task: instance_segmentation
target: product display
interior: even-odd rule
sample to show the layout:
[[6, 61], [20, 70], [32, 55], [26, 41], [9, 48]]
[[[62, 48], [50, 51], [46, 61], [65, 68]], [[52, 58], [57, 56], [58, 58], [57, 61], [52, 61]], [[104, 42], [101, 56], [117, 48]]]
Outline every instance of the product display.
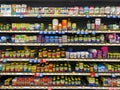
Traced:
[[26, 90], [32, 89], [39, 90], [120, 90], [120, 4], [120, 0], [59, 0], [1, 0], [0, 7], [0, 90], [12, 89], [10, 90], [19, 89]]
[[[56, 76], [50, 77], [46, 76], [41, 78], [27, 77], [18, 77], [11, 79], [13, 78], [9, 78], [4, 81], [4, 85], [8, 85], [7, 86], [12, 84], [12, 86], [78, 86], [85, 85], [81, 82], [85, 81], [84, 79], [79, 77], [74, 76], [68, 77], [70, 76]], [[87, 82], [83, 82], [86, 84], [88, 82], [88, 85], [86, 86], [111, 86], [115, 87], [116, 86], [120, 86], [120, 78], [112, 78], [106, 77], [96, 78], [86, 77], [86, 80]], [[102, 84], [99, 83], [102, 82]]]
[[0, 58], [22, 58], [20, 59], [25, 58], [30, 59], [34, 58], [33, 61], [36, 58], [40, 59], [44, 58], [45, 59], [53, 59], [58, 58], [58, 59], [62, 58], [65, 59], [63, 58], [72, 59], [120, 59], [120, 53], [116, 52], [118, 53], [114, 52], [111, 52], [108, 47], [104, 46], [102, 47], [101, 48], [101, 49], [90, 48], [90, 49], [82, 51], [80, 50], [75, 50], [71, 48], [66, 49], [64, 48], [59, 48], [53, 49], [43, 48], [38, 50], [30, 49], [25, 47], [25, 49], [21, 50], [12, 50], [12, 48], [9, 48], [4, 51], [5, 50], [0, 50]]
[[108, 73], [116, 72], [120, 72], [120, 64], [104, 63], [105, 64], [99, 63], [88, 63], [76, 62], [76, 65], [72, 66], [72, 64], [68, 63], [64, 62], [66, 63], [52, 63], [38, 64], [34, 65], [27, 63], [19, 63], [15, 62], [17, 63], [13, 63], [5, 64], [7, 63], [3, 64], [0, 64], [0, 71], [3, 72], [26, 72], [31, 73], [29, 72], [36, 73], [57, 73], [62, 72], [66, 73], [65, 72], [69, 73], [70, 72], [74, 72], [78, 73], [79, 72], [83, 73], [88, 72], [86, 73], [95, 72], [100, 72], [104, 73], [103, 72], [107, 73], [110, 72]]
[[120, 15], [120, 6], [107, 6], [103, 7], [102, 5], [102, 7], [96, 6], [87, 6], [81, 7], [83, 6], [78, 7], [80, 6], [74, 7], [31, 7], [25, 4], [11, 4], [13, 5], [7, 4], [1, 4], [1, 15]]
[[[116, 23], [106, 24], [102, 23], [101, 18], [95, 18], [95, 21], [94, 19], [91, 21], [86, 22], [86, 26], [85, 24], [83, 29], [83, 26], [79, 24], [74, 22], [69, 18], [67, 19], [63, 19], [61, 20], [57, 19], [53, 19], [52, 22], [48, 23], [50, 24], [43, 23], [45, 22], [41, 23], [36, 23], [32, 24], [28, 23], [20, 23], [4, 24], [0, 24], [0, 30], [5, 30], [20, 31], [26, 31], [30, 30], [31, 32], [31, 30], [38, 31], [67, 31], [65, 30], [69, 31], [73, 30], [71, 31], [79, 31], [80, 29], [81, 33], [84, 29], [84, 31], [95, 30], [104, 30], [102, 31], [106, 30], [110, 30], [108, 29], [113, 30], [119, 30], [120, 28], [120, 24], [115, 22]], [[47, 24], [47, 28], [46, 26]]]
[[37, 36], [38, 35], [30, 36], [24, 35], [20, 35], [4, 36], [0, 36], [0, 43], [7, 43], [5, 42], [14, 43], [40, 43], [38, 42], [43, 43], [120, 43], [120, 36], [116, 34], [112, 33], [114, 34], [109, 34], [103, 35], [105, 34], [97, 35], [70, 35], [72, 36], [66, 35], [57, 36], [49, 35], [50, 36], [46, 35], [39, 35]]

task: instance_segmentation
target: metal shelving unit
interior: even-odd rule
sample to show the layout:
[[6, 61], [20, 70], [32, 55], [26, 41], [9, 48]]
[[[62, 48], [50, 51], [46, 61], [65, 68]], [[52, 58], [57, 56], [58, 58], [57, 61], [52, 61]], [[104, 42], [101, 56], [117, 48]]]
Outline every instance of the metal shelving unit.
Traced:
[[[17, 4], [26, 3], [32, 6], [52, 6], [67, 6], [65, 7], [80, 5], [84, 6], [87, 4], [91, 5], [91, 6], [95, 4], [97, 7], [97, 5], [99, 6], [103, 5], [104, 6], [108, 4], [109, 5], [115, 5], [115, 6], [119, 5], [120, 1], [120, 0], [47, 0], [47, 3], [46, 0], [1, 0], [0, 3], [0, 4], [3, 3], [10, 4], [15, 3]], [[86, 46], [84, 47], [91, 46], [108, 46], [112, 47], [116, 46], [120, 46], [120, 43], [113, 44], [111, 43], [0, 43], [0, 46], [15, 46], [13, 47], [19, 46], [21, 47], [26, 46], [30, 46], [37, 47], [42, 46], [46, 47], [51, 46], [56, 46], [60, 47], [65, 46]], [[84, 18], [88, 19], [93, 18], [105, 18], [109, 19], [111, 18], [120, 19], [120, 15], [116, 16], [118, 15], [41, 15], [35, 14], [33, 15], [16, 15], [0, 16], [0, 18], [22, 18], [20, 19], [29, 18], [35, 18], [39, 19], [44, 18], [55, 18], [53, 17], [60, 18], [69, 18], [67, 17], [73, 18], [77, 17], [80, 18]], [[59, 89], [63, 90], [64, 89], [71, 89], [75, 90], [82, 89], [90, 90], [97, 89], [97, 90], [116, 89], [120, 90], [120, 87], [107, 87], [101, 86], [97, 87], [81, 86], [6, 86], [2, 85], [1, 84], [0, 89], [47, 89], [49, 88], [58, 90]], [[34, 76], [35, 74], [39, 76], [52, 75], [58, 75], [77, 76], [89, 76], [92, 74], [90, 73], [78, 73], [74, 72], [70, 73], [60, 73], [62, 72], [56, 73], [36, 73], [18, 72], [0, 72], [0, 76], [20, 76]], [[23, 34], [21, 33], [30, 34], [69, 34], [73, 33], [76, 34], [80, 34], [80, 31], [63, 31], [59, 33], [59, 31], [34, 31], [36, 30], [29, 31], [31, 30], [25, 31], [20, 31], [4, 30], [0, 30], [0, 33], [3, 34], [11, 34], [18, 33]], [[72, 61], [90, 62], [120, 62], [120, 59], [77, 59], [59, 58], [53, 58], [55, 59], [49, 58], [51, 59], [45, 58], [45, 61], [61, 61], [74, 62]], [[36, 58], [0, 58], [0, 62], [11, 62], [18, 61], [23, 62], [25, 61], [30, 62], [30, 60], [35, 59], [36, 59], [39, 61], [42, 59]], [[120, 33], [120, 30], [111, 30], [97, 31], [89, 30], [86, 32], [91, 33], [93, 32], [98, 34], [105, 33], [103, 34], [110, 33]], [[111, 73], [113, 72], [103, 73], [98, 72], [94, 74], [98, 76], [120, 76], [120, 72]], [[55, 4], [58, 3], [59, 5]]]

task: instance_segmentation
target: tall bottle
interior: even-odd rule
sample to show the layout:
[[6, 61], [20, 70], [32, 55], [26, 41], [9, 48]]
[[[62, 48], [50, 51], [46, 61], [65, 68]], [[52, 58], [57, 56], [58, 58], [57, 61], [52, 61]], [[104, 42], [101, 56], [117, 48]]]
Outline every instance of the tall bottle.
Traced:
[[90, 30], [91, 28], [91, 24], [89, 20], [87, 23], [87, 29]]
[[68, 22], [67, 30], [71, 30], [72, 28], [71, 27], [72, 25], [69, 17]]

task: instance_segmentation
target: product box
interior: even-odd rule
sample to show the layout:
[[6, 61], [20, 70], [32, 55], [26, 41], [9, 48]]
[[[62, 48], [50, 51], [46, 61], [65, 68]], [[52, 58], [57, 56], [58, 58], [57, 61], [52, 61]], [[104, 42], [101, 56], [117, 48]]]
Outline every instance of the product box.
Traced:
[[11, 5], [1, 4], [1, 15], [6, 16], [10, 16], [11, 14]]

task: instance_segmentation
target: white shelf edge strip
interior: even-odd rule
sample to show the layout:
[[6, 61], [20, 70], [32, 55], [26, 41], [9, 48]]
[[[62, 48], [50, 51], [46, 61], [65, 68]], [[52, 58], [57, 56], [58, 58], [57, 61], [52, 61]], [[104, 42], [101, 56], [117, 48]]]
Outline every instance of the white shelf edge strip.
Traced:
[[56, 46], [60, 45], [67, 46], [94, 46], [92, 45], [97, 46], [101, 46], [105, 45], [110, 46], [120, 46], [120, 44], [115, 43], [117, 44], [113, 44], [105, 43], [107, 44], [93, 43], [60, 43], [62, 44], [56, 43], [0, 43], [0, 46], [3, 46], [1, 45], [6, 46], [52, 46], [50, 45]]
[[[45, 58], [46, 61], [120, 61], [120, 59], [69, 59], [65, 58], [55, 59], [50, 58], [52, 59], [47, 59]], [[11, 59], [7, 58], [1, 58], [0, 60], [2, 61], [6, 60], [7, 61], [29, 61], [31, 59], [27, 58], [9, 58]], [[38, 60], [41, 60], [39, 57]], [[36, 58], [31, 58], [34, 59]], [[43, 57], [42, 59], [44, 59]]]
[[[40, 75], [38, 74], [47, 75], [83, 75], [87, 76], [88, 75], [89, 77], [90, 73], [37, 73], [36, 74]], [[1, 72], [0, 75], [34, 75], [35, 73], [11, 73], [13, 72], [6, 73], [8, 72], [4, 73]], [[109, 75], [113, 76], [111, 75], [114, 74], [117, 76], [120, 76], [120, 73], [95, 73], [96, 74], [97, 74], [101, 76], [111, 76]]]
[[7, 88], [12, 89], [46, 89], [50, 87], [53, 89], [89, 89], [87, 90], [93, 89], [97, 89], [104, 90], [112, 88], [114, 89], [118, 89], [119, 90], [120, 88], [120, 87], [101, 87], [103, 86], [99, 87], [94, 87], [90, 86], [92, 87], [86, 86], [1, 86], [1, 89], [9, 89]]

